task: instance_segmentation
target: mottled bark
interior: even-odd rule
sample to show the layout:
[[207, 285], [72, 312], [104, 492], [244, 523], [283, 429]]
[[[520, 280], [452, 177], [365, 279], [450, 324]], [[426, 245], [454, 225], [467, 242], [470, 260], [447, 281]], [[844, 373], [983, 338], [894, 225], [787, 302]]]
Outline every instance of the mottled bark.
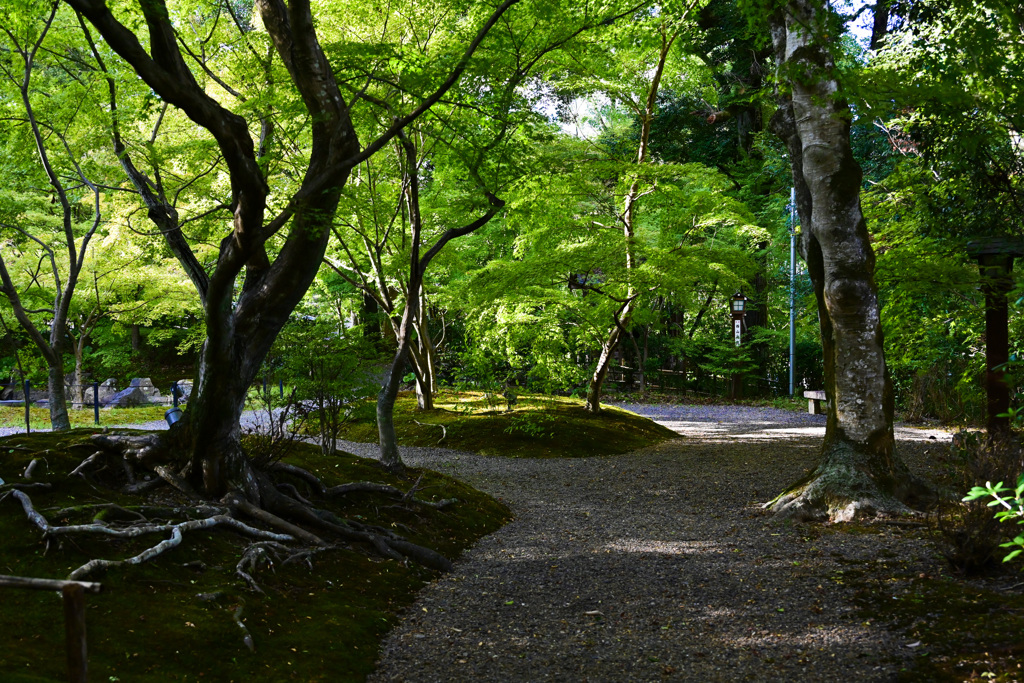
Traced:
[[[105, 0], [64, 0], [103, 36], [104, 41], [165, 101], [181, 110], [215, 139], [230, 181], [231, 230], [221, 241], [218, 262], [208, 278], [198, 269], [189, 245], [183, 243], [174, 217], [160, 196], [144, 197], [154, 221], [163, 227], [168, 243], [204, 298], [207, 337], [202, 350], [195, 390], [185, 415], [167, 437], [170, 445], [187, 450], [187, 475], [203, 495], [215, 497], [236, 488], [257, 503], [262, 490], [239, 444], [239, 419], [247, 391], [276, 336], [312, 282], [323, 259], [340, 193], [352, 168], [375, 153], [437, 102], [457, 82], [477, 47], [506, 10], [519, 0], [506, 0], [492, 13], [440, 87], [411, 112], [393, 121], [386, 131], [365, 147], [361, 147], [344, 98], [317, 35], [309, 1], [257, 0], [256, 5], [277, 54], [309, 115], [310, 157], [300, 186], [277, 216], [266, 219], [268, 188], [253, 139], [267, 140], [265, 126], [254, 136], [247, 121], [215, 99], [196, 81], [179, 48], [179, 37], [163, 0], [147, 0], [138, 4], [148, 32], [146, 46], [112, 14]], [[271, 262], [265, 243], [274, 236], [281, 236], [276, 256]], [[145, 179], [128, 164], [123, 164], [136, 187], [146, 186]]]
[[601, 411], [600, 397], [604, 382], [607, 376], [612, 355], [619, 341], [620, 329], [616, 326], [602, 345], [597, 363], [588, 383], [586, 402], [586, 410], [592, 413], [597, 413]]
[[810, 519], [816, 518], [847, 519], [862, 513], [905, 511], [914, 481], [895, 453], [893, 431], [893, 395], [884, 356], [877, 290], [873, 277], [875, 260], [860, 205], [861, 169], [853, 157], [850, 142], [850, 108], [840, 96], [832, 58], [826, 45], [826, 13], [812, 0], [792, 0], [772, 20], [773, 41], [782, 81], [780, 108], [771, 121], [772, 129], [788, 144], [802, 227], [801, 252], [808, 266], [818, 304], [829, 410], [821, 462], [811, 476], [772, 502], [772, 509], [782, 515]]

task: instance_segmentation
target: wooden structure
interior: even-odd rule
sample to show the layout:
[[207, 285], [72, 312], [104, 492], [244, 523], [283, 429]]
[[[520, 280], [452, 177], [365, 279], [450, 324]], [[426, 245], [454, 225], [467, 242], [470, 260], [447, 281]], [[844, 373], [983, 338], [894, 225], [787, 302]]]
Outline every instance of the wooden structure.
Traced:
[[102, 588], [101, 584], [90, 582], [43, 579], [0, 575], [0, 587], [5, 587], [60, 591], [63, 598], [65, 625], [66, 651], [69, 683], [87, 683], [87, 659], [85, 617], [85, 593], [99, 593]]
[[809, 390], [803, 392], [804, 397], [808, 399], [808, 414], [823, 414], [826, 412], [823, 406], [826, 399], [826, 394], [824, 390]]
[[1012, 271], [1014, 259], [1024, 256], [1024, 241], [1003, 237], [992, 237], [969, 242], [967, 248], [969, 255], [978, 261], [981, 280], [981, 288], [986, 300], [986, 361], [987, 429], [990, 434], [1008, 431], [1010, 427], [1009, 418], [999, 416], [1006, 414], [1010, 406], [1010, 391], [1005, 379], [1005, 368], [1009, 358], [1008, 319], [1008, 305], [1007, 296], [1012, 288]]

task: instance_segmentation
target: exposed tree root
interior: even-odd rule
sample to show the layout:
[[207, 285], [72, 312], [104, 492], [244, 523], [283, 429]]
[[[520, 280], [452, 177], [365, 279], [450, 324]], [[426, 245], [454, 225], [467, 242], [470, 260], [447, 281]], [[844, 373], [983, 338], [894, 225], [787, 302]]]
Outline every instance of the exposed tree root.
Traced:
[[318, 477], [307, 470], [300, 467], [277, 461], [270, 464], [268, 468], [269, 472], [283, 472], [294, 476], [306, 482], [315, 490], [317, 494], [323, 494], [326, 488]]
[[287, 483], [278, 483], [276, 485], [278, 490], [290, 496], [299, 502], [308, 506], [314, 506], [314, 504], [303, 496], [294, 485]]
[[41, 458], [33, 458], [28, 465], [24, 471], [23, 475], [22, 475], [24, 479], [29, 480], [31, 479], [37, 466], [42, 462], [46, 462]]
[[237, 510], [251, 517], [309, 543], [316, 545], [328, 545], [321, 538], [273, 514], [255, 506], [242, 498], [236, 491], [227, 495], [224, 500], [233, 510]]
[[242, 620], [243, 606], [239, 605], [233, 612], [233, 619], [236, 624], [243, 632], [243, 642], [251, 652], [255, 652], [255, 648], [253, 639], [249, 631]]
[[442, 431], [442, 435], [440, 439], [435, 443], [439, 444], [445, 439], [447, 434], [445, 426], [440, 424], [430, 423], [425, 423], [414, 420], [412, 421], [418, 424], [424, 426], [430, 426], [439, 427]]
[[85, 470], [104, 458], [105, 453], [102, 451], [97, 451], [83, 460], [77, 467], [68, 474], [69, 477], [77, 476], [85, 471]]
[[263, 594], [264, 592], [252, 576], [261, 560], [266, 560], [269, 564], [274, 563], [269, 556], [269, 550], [277, 550], [283, 552], [288, 552], [288, 547], [273, 541], [267, 541], [250, 545], [245, 551], [236, 566], [236, 574], [243, 579], [251, 590]]
[[[413, 497], [421, 480], [405, 491], [393, 486], [368, 482], [328, 488], [316, 475], [300, 467], [280, 462], [267, 462], [263, 471], [256, 469], [251, 461], [244, 459], [241, 470], [233, 474], [236, 488], [221, 499], [219, 506], [206, 504], [186, 507], [151, 506], [172, 519], [186, 515], [192, 519], [157, 524], [149, 522], [143, 514], [112, 504], [98, 505], [99, 511], [92, 524], [52, 525], [34, 507], [22, 490], [31, 485], [6, 486], [22, 505], [29, 520], [44, 532], [47, 539], [78, 534], [93, 534], [126, 539], [160, 532], [170, 536], [134, 557], [121, 560], [94, 559], [72, 572], [73, 579], [115, 566], [141, 564], [179, 545], [187, 532], [223, 526], [261, 541], [248, 547], [235, 569], [237, 574], [251, 590], [261, 591], [253, 575], [259, 565], [276, 559], [285, 563], [303, 560], [309, 562], [314, 553], [337, 547], [336, 542], [365, 544], [380, 556], [403, 562], [410, 560], [432, 569], [450, 570], [451, 562], [437, 552], [404, 539], [388, 529], [344, 520], [315, 502], [358, 491], [388, 495], [406, 504], [443, 508], [457, 500], [427, 501]], [[205, 500], [192, 484], [187, 465], [183, 467], [173, 455], [173, 449], [157, 434], [134, 436], [103, 434], [92, 437], [99, 449], [83, 460], [68, 476], [97, 477], [122, 488], [125, 493], [139, 494], [165, 484], [192, 501]], [[271, 480], [273, 474], [289, 476], [309, 487], [306, 496], [292, 483]], [[273, 531], [266, 531], [239, 521], [241, 516]], [[138, 476], [139, 467], [156, 475], [144, 480]], [[112, 457], [123, 464], [123, 468], [110, 468]], [[119, 524], [110, 525], [113, 515]]]
[[932, 486], [905, 471], [883, 478], [871, 474], [869, 468], [863, 466], [861, 455], [850, 444], [841, 443], [832, 446], [828, 455], [814, 471], [781, 495], [763, 506], [773, 512], [778, 520], [798, 522], [847, 522], [856, 519], [887, 517], [902, 517], [919, 514], [910, 506], [924, 503], [934, 497]]
[[101, 523], [80, 525], [55, 526], [50, 524], [43, 515], [36, 511], [28, 495], [19, 490], [12, 490], [11, 494], [20, 502], [29, 520], [43, 531], [48, 537], [55, 536], [88, 533], [107, 535], [117, 538], [134, 538], [153, 533], [171, 533], [171, 537], [135, 556], [124, 560], [114, 560], [94, 559], [69, 574], [69, 580], [76, 580], [102, 569], [127, 564], [141, 564], [180, 544], [185, 532], [210, 528], [220, 525], [226, 526], [235, 531], [254, 538], [278, 542], [287, 542], [295, 539], [289, 535], [272, 533], [252, 527], [224, 514], [217, 514], [199, 519], [172, 524], [137, 524], [121, 528], [111, 527]]

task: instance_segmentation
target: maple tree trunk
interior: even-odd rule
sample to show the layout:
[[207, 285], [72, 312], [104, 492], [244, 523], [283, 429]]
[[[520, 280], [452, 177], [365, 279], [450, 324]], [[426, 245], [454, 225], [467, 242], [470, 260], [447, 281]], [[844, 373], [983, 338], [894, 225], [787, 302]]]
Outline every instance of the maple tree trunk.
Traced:
[[618, 343], [620, 335], [620, 330], [617, 326], [610, 334], [608, 339], [603, 343], [597, 364], [591, 376], [588, 386], [586, 402], [586, 411], [593, 413], [597, 413], [601, 411], [600, 396], [610, 365], [612, 355]]
[[914, 484], [908, 470], [896, 455], [893, 431], [893, 394], [884, 355], [877, 288], [873, 277], [875, 260], [860, 205], [861, 169], [853, 157], [850, 142], [850, 109], [837, 94], [840, 85], [833, 79], [834, 65], [825, 43], [827, 14], [810, 0], [792, 0], [773, 18], [772, 29], [776, 57], [790, 89], [770, 124], [789, 149], [801, 223], [801, 253], [805, 259], [817, 299], [825, 369], [825, 390], [829, 400], [828, 417], [820, 464], [812, 473], [773, 502], [772, 509], [781, 515], [802, 519], [847, 520], [861, 514], [904, 512]]

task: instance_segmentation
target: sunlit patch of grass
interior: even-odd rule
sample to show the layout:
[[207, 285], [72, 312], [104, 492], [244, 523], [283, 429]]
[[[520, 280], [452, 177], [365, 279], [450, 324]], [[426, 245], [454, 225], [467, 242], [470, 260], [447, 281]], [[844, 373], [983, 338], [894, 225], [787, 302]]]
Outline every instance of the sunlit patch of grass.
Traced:
[[[99, 412], [99, 426], [116, 426], [128, 424], [137, 424], [162, 420], [169, 407], [153, 405], [128, 408], [101, 408]], [[0, 427], [25, 427], [25, 410], [23, 406], [2, 406], [0, 410]], [[94, 409], [90, 406], [82, 409], [69, 408], [68, 412], [72, 427], [96, 427]], [[32, 430], [50, 429], [51, 425], [48, 408], [30, 407], [30, 425]]]

